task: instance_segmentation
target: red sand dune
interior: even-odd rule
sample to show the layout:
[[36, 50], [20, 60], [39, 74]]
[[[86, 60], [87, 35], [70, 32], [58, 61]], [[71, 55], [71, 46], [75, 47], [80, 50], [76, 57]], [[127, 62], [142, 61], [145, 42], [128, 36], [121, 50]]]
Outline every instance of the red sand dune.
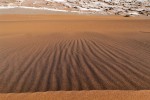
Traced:
[[150, 20], [142, 18], [134, 18], [112, 17], [87, 16], [59, 15], [1, 15], [0, 18], [0, 92], [6, 93], [11, 92], [26, 92], [45, 91], [68, 90], [141, 90], [150, 89]]

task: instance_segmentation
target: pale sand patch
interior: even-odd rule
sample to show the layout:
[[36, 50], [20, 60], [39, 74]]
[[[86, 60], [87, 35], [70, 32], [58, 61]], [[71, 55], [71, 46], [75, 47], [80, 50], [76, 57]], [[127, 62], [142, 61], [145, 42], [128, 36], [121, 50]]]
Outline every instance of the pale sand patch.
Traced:
[[14, 94], [16, 93], [4, 94], [0, 94], [0, 100], [149, 100], [150, 98], [150, 91], [118, 91], [120, 90], [116, 91], [111, 91], [112, 90], [108, 91], [72, 91], [64, 92], [66, 91], [54, 92], [45, 92], [29, 93], [22, 93]]

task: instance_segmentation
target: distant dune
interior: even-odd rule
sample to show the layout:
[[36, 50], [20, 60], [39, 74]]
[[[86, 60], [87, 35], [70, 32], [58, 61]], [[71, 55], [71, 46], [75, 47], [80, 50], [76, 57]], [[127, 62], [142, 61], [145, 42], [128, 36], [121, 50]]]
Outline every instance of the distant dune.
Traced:
[[150, 19], [140, 18], [131, 18], [107, 16], [108, 17], [92, 16], [59, 15], [0, 15], [0, 92], [3, 93], [28, 92], [47, 91], [70, 90], [141, 90], [145, 90], [150, 89], [150, 23]]
[[148, 0], [0, 0], [0, 9], [12, 9], [17, 8], [34, 9], [42, 9], [48, 11], [46, 10], [53, 11], [58, 11], [70, 13], [70, 12], [82, 14], [92, 14], [109, 15], [123, 15], [140, 16], [138, 15], [146, 16], [150, 16], [150, 1]]

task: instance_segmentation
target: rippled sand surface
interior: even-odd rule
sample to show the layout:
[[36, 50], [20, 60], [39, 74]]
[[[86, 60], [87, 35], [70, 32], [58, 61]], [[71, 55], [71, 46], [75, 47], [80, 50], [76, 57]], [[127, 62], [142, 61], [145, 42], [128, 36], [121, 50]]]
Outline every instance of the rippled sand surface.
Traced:
[[65, 90], [137, 90], [150, 89], [150, 23], [150, 19], [138, 18], [133, 18], [113, 17], [87, 16], [65, 15], [0, 15], [0, 92], [3, 93], [28, 92], [54, 91]]

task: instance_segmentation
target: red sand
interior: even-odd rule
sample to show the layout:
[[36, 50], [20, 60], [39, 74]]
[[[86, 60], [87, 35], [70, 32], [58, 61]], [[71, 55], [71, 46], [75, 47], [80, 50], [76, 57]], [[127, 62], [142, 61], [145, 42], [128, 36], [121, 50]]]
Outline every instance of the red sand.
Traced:
[[112, 90], [114, 91], [72, 91], [64, 92], [66, 91], [52, 92], [46, 92], [30, 93], [21, 93], [17, 94], [17, 93], [4, 94], [0, 94], [0, 100], [149, 100], [150, 98], [150, 91], [118, 91]]
[[[29, 92], [40, 91], [63, 90], [141, 90], [150, 89], [150, 61], [150, 27], [150, 20], [142, 18], [107, 17], [91, 16], [56, 15], [0, 15], [0, 93], [17, 92]], [[136, 100], [140, 100], [140, 96], [144, 100], [149, 100], [146, 98], [150, 92], [144, 91], [135, 92], [131, 91], [91, 91], [73, 92], [56, 92], [25, 94], [2, 94], [0, 97], [4, 99], [6, 97], [19, 100], [20, 98], [29, 100], [33, 98], [45, 98], [44, 100], [55, 97], [59, 99], [71, 98], [72, 99], [87, 98], [86, 94], [89, 100], [94, 97], [99, 98], [102, 96], [102, 100], [119, 97], [120, 98], [131, 100], [133, 97]]]

